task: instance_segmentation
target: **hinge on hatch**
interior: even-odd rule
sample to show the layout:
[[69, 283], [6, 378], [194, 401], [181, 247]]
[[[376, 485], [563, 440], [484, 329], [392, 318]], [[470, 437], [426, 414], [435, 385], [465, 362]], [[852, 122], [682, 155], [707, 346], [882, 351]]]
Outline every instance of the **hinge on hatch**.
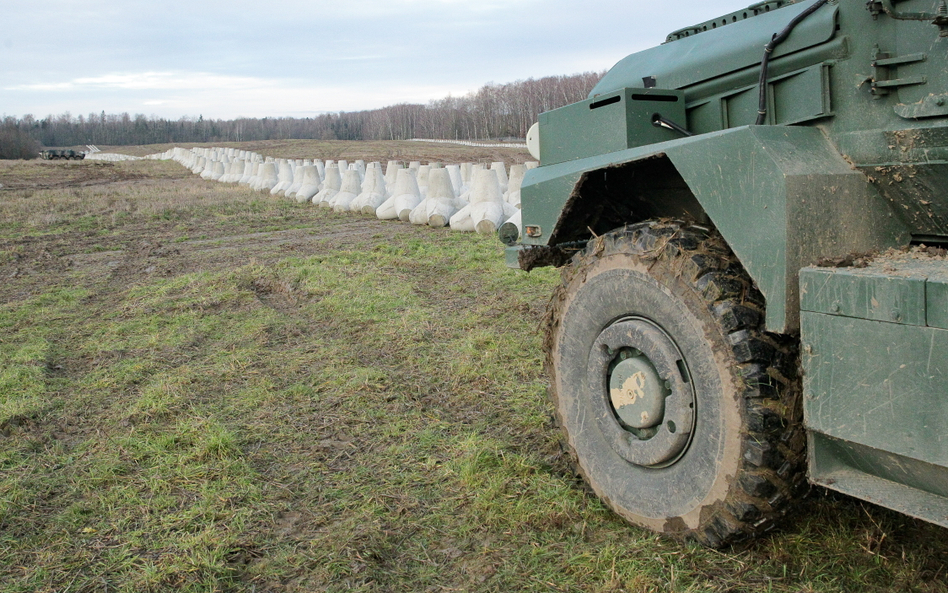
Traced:
[[927, 77], [921, 75], [898, 78], [890, 78], [894, 70], [900, 66], [924, 61], [928, 58], [926, 53], [918, 53], [895, 57], [888, 53], [882, 51], [877, 44], [873, 49], [873, 54], [871, 64], [875, 71], [871, 86], [872, 95], [880, 96], [888, 94], [891, 89], [900, 87], [927, 83]]

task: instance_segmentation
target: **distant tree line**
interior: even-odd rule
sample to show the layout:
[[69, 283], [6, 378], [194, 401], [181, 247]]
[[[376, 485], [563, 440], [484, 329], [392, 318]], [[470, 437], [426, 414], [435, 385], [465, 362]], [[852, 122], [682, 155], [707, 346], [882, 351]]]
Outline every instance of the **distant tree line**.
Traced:
[[502, 84], [489, 84], [463, 97], [449, 97], [424, 104], [398, 104], [367, 111], [329, 113], [310, 118], [273, 117], [221, 120], [187, 117], [175, 120], [124, 113], [117, 115], [105, 113], [73, 116], [69, 113], [38, 119], [29, 114], [21, 118], [6, 117], [0, 126], [4, 133], [16, 138], [12, 143], [21, 146], [24, 137], [46, 146], [105, 145], [142, 145], [149, 144], [248, 141], [291, 139], [396, 140], [419, 138], [472, 140], [523, 138], [540, 113], [584, 99], [602, 76], [603, 72], [588, 72], [569, 76], [554, 76]]
[[[27, 159], [36, 158], [42, 147], [39, 142], [32, 137], [26, 130], [22, 129], [13, 122], [8, 122], [6, 119], [0, 126], [0, 159]], [[9, 121], [13, 118], [7, 118]]]

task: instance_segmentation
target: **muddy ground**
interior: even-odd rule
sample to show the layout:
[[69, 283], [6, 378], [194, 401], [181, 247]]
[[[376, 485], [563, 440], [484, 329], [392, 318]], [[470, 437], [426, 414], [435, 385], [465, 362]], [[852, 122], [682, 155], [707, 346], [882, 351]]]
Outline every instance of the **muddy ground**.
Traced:
[[[265, 219], [225, 220], [213, 215], [202, 217], [199, 211], [189, 211], [185, 219], [172, 212], [165, 221], [166, 211], [140, 220], [124, 220], [116, 225], [101, 221], [90, 228], [75, 228], [67, 220], [28, 232], [3, 233], [0, 238], [0, 302], [17, 301], [64, 282], [65, 272], [95, 284], [105, 279], [116, 290], [123, 290], [148, 275], [174, 276], [190, 272], [226, 270], [253, 261], [266, 265], [291, 254], [307, 256], [371, 237], [381, 241], [396, 234], [430, 235], [430, 228], [399, 224], [353, 215], [352, 220], [335, 220], [328, 224], [320, 218], [318, 209], [284, 208], [272, 225]], [[215, 184], [202, 181], [182, 166], [172, 162], [115, 163], [98, 161], [0, 161], [0, 202], [55, 200], [57, 194], [72, 192], [78, 195], [91, 187], [104, 194], [121, 194], [132, 185], [164, 194], [171, 210], [176, 187], [206, 186], [211, 192], [240, 193], [244, 201], [248, 190], [235, 184]], [[108, 204], [75, 213], [78, 218], [108, 215], [98, 210], [110, 208]], [[259, 227], [278, 226], [279, 230], [263, 230]], [[276, 200], [260, 193], [259, 200]], [[458, 156], [433, 152], [431, 156]]]

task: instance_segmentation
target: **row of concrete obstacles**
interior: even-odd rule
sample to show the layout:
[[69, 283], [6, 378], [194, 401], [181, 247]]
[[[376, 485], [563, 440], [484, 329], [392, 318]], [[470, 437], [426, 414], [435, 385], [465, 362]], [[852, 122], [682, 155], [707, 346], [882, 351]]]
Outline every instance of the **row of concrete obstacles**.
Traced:
[[504, 223], [516, 225], [518, 236], [522, 231], [520, 212], [520, 187], [527, 170], [536, 166], [535, 162], [511, 166], [509, 171], [502, 161], [488, 165], [467, 163], [444, 165], [437, 163], [422, 164], [416, 161], [405, 165], [398, 161], [389, 161], [383, 170], [380, 162], [307, 159], [278, 159], [232, 148], [175, 148], [146, 158], [174, 160], [205, 179], [248, 186], [252, 189], [341, 212], [354, 212], [374, 216], [383, 220], [396, 220], [441, 228], [447, 226], [456, 231], [471, 231], [483, 234], [495, 233]]
[[92, 160], [116, 162], [140, 160], [142, 158], [123, 154], [113, 153], [107, 153], [101, 152], [96, 149], [96, 152], [85, 152], [85, 160]]

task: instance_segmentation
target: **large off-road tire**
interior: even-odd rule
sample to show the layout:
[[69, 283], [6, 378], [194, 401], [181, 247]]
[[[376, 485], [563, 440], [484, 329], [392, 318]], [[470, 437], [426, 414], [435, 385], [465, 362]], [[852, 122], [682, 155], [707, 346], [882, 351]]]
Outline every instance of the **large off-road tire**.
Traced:
[[563, 282], [552, 299], [548, 317], [547, 362], [557, 420], [565, 434], [565, 446], [578, 473], [596, 495], [626, 520], [657, 532], [718, 547], [767, 531], [806, 484], [803, 472], [804, 437], [802, 433], [794, 340], [763, 332], [763, 298], [721, 238], [710, 230], [677, 222], [648, 222], [629, 226], [593, 240], [563, 271]]

